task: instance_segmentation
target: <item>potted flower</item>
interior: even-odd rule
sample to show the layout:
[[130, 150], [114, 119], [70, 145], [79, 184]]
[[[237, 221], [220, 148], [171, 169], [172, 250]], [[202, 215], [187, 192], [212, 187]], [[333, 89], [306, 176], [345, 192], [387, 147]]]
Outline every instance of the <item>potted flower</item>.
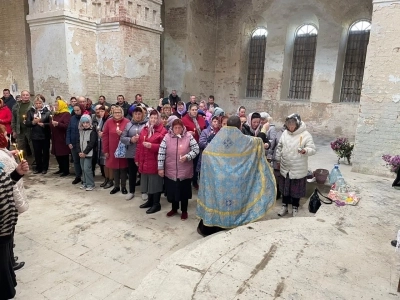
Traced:
[[400, 155], [390, 156], [392, 155], [383, 155], [382, 158], [386, 163], [387, 166], [389, 166], [391, 171], [397, 174], [396, 178], [392, 184], [393, 187], [397, 189], [400, 189]]
[[397, 173], [398, 169], [399, 171], [400, 163], [400, 155], [390, 156], [392, 155], [383, 155], [382, 158], [386, 163], [386, 166], [389, 166], [391, 171], [392, 172]]
[[354, 146], [354, 144], [349, 142], [347, 138], [337, 138], [336, 140], [330, 143], [331, 147], [331, 149], [335, 152], [338, 157], [338, 162], [340, 165], [340, 159], [345, 158], [347, 159], [349, 165], [351, 163], [351, 159], [352, 153]]

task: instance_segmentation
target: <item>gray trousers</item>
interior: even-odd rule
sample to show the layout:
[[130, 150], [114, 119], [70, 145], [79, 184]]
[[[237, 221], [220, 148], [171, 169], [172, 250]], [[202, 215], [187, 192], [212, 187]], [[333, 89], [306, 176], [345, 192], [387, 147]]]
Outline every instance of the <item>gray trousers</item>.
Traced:
[[92, 157], [88, 157], [84, 158], [80, 158], [80, 163], [82, 171], [83, 169], [82, 176], [82, 184], [86, 187], [93, 187], [95, 186], [92, 168]]
[[81, 178], [82, 174], [83, 167], [81, 167], [81, 161], [80, 163], [81, 157], [80, 159], [79, 154], [76, 147], [75, 149], [75, 147], [71, 149], [71, 152], [74, 162], [75, 177], [77, 178]]

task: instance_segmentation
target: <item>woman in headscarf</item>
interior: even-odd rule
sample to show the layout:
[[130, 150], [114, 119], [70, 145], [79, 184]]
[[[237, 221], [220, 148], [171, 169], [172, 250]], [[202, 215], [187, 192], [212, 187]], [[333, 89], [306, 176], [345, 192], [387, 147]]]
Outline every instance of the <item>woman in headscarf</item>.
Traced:
[[107, 189], [113, 186], [114, 184], [113, 179], [114, 181], [113, 170], [105, 166], [106, 159], [103, 150], [103, 146], [102, 137], [105, 123], [111, 117], [108, 110], [106, 106], [100, 106], [99, 111], [101, 118], [101, 119], [97, 126], [98, 140], [98, 163], [100, 166], [102, 174], [104, 174], [104, 178], [105, 178], [104, 182], [99, 186]]
[[[138, 105], [137, 107], [135, 104], [135, 107], [132, 111], [129, 109], [131, 116], [131, 121], [125, 128], [121, 136], [120, 141], [126, 145], [127, 145], [126, 155], [128, 164], [129, 182], [129, 192], [126, 197], [126, 200], [131, 200], [134, 196], [136, 188], [136, 183], [138, 168], [136, 164], [135, 157], [138, 148], [138, 144], [139, 136], [146, 124], [146, 112], [144, 108]], [[143, 198], [148, 197], [144, 192], [142, 195]]]
[[181, 101], [180, 100], [177, 104], [177, 108], [175, 112], [172, 114], [178, 117], [179, 119], [183, 119], [182, 118], [187, 112], [185, 103]]
[[200, 136], [199, 143], [200, 152], [198, 162], [196, 169], [197, 172], [200, 172], [201, 166], [201, 158], [202, 152], [212, 140], [219, 131], [221, 127], [219, 121], [219, 117], [215, 116], [212, 119], [211, 125], [207, 128], [203, 130]]
[[269, 149], [271, 144], [267, 137], [265, 133], [261, 132], [262, 127], [261, 124], [261, 117], [259, 113], [255, 112], [256, 113], [250, 113], [248, 116], [246, 124], [242, 124], [242, 130], [243, 134], [255, 137], [258, 137], [262, 139], [264, 143], [264, 147], [266, 150]]
[[113, 170], [114, 180], [114, 187], [109, 194], [115, 194], [120, 191], [121, 191], [125, 196], [128, 192], [126, 188], [127, 174], [128, 163], [126, 158], [119, 158], [115, 157], [115, 152], [117, 148], [122, 134], [125, 127], [130, 121], [124, 117], [124, 111], [122, 107], [118, 106], [113, 106], [113, 113], [112, 117], [106, 122], [103, 129], [102, 140], [103, 151], [106, 158], [106, 167]]
[[34, 101], [34, 106], [27, 113], [27, 117], [25, 125], [31, 129], [31, 137], [34, 150], [35, 159], [36, 163], [36, 170], [32, 173], [37, 174], [41, 173], [46, 174], [49, 168], [50, 144], [51, 135], [50, 130], [50, 111], [44, 105], [43, 101], [40, 96], [37, 96]]
[[278, 164], [277, 168], [280, 169], [281, 176], [279, 179], [279, 188], [283, 198], [282, 200], [283, 204], [278, 216], [285, 216], [288, 212], [288, 205], [292, 203], [292, 214], [294, 218], [297, 215], [300, 199], [306, 195], [306, 178], [308, 171], [308, 156], [314, 155], [316, 152], [316, 148], [311, 135], [307, 130], [304, 122], [302, 122], [300, 116], [297, 114], [292, 114], [286, 118], [285, 125], [286, 129], [283, 133], [278, 143], [275, 160]]
[[243, 106], [239, 106], [239, 108], [237, 110], [236, 114], [239, 118], [244, 117], [246, 117], [246, 108]]
[[160, 115], [155, 109], [150, 114], [149, 120], [141, 132], [138, 140], [135, 158], [135, 162], [138, 167], [141, 174], [141, 192], [148, 195], [148, 201], [140, 206], [140, 208], [149, 208], [146, 212], [147, 214], [151, 214], [161, 210], [160, 200], [163, 189], [163, 178], [158, 175], [158, 160], [157, 162], [159, 148], [162, 140], [167, 132], [162, 123]]
[[193, 135], [187, 132], [185, 127], [180, 119], [177, 119], [172, 122], [172, 127], [162, 141], [158, 155], [158, 174], [164, 178], [168, 202], [172, 203], [172, 210], [166, 214], [170, 217], [176, 214], [179, 208], [179, 202], [181, 202], [181, 220], [184, 221], [188, 218], [187, 207], [188, 209], [188, 201], [192, 196], [191, 181], [193, 174], [193, 164], [192, 162], [199, 153], [199, 147]]
[[212, 114], [208, 109], [207, 106], [207, 104], [205, 100], [201, 100], [199, 104], [199, 110], [202, 110], [205, 114], [207, 122], [209, 123], [211, 122]]
[[51, 119], [50, 125], [51, 133], [52, 147], [51, 154], [55, 155], [56, 159], [58, 163], [59, 170], [53, 174], [61, 174], [60, 177], [65, 177], [69, 175], [69, 159], [70, 149], [66, 143], [66, 134], [67, 130], [71, 117], [68, 107], [67, 103], [61, 100], [57, 100], [54, 106], [54, 115]]
[[[192, 134], [197, 143], [198, 143], [201, 133], [206, 127], [205, 119], [202, 116], [198, 115], [198, 105], [194, 103], [189, 106], [189, 112], [182, 118], [182, 122], [186, 129], [188, 133]], [[192, 181], [193, 186], [197, 191], [199, 187], [198, 184], [198, 174], [195, 170]], [[193, 161], [194, 166], [194, 170], [197, 166], [198, 160], [198, 156], [196, 156]]]

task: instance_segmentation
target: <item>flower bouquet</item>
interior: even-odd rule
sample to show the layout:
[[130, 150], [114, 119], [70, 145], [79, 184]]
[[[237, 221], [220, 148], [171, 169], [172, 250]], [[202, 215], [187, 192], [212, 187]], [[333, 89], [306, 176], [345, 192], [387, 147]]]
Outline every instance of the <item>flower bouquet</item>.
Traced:
[[387, 166], [389, 166], [391, 171], [397, 173], [398, 170], [400, 166], [400, 155], [390, 156], [392, 155], [383, 155], [382, 158], [386, 163]]
[[337, 138], [336, 140], [330, 143], [331, 147], [331, 149], [335, 152], [338, 157], [338, 163], [340, 163], [340, 159], [342, 158], [346, 158], [349, 164], [351, 163], [351, 157], [354, 146], [354, 144], [349, 142], [347, 138]]

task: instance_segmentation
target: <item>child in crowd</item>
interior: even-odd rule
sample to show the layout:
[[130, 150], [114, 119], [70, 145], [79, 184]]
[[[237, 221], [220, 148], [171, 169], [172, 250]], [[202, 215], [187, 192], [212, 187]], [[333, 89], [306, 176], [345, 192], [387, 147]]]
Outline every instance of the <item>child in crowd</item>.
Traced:
[[96, 130], [92, 127], [92, 121], [90, 115], [83, 115], [80, 120], [79, 125], [79, 141], [77, 144], [77, 150], [79, 154], [82, 171], [82, 184], [81, 189], [85, 189], [87, 191], [93, 191], [95, 186], [93, 173], [92, 168], [92, 159], [93, 155], [96, 155], [93, 150], [97, 142], [97, 134]]
[[163, 113], [161, 113], [161, 117], [162, 123], [164, 127], [164, 128], [168, 130], [167, 126], [168, 124], [168, 120], [169, 116], [167, 114]]
[[279, 188], [283, 198], [283, 205], [278, 215], [283, 216], [288, 213], [288, 205], [292, 204], [293, 209], [292, 211], [293, 217], [297, 215], [300, 199], [306, 195], [306, 178], [308, 171], [308, 156], [314, 155], [317, 152], [311, 134], [306, 130], [306, 126], [298, 114], [292, 114], [286, 118], [285, 125], [286, 129], [283, 133], [278, 143], [275, 159], [277, 163], [277, 169], [280, 169]]

